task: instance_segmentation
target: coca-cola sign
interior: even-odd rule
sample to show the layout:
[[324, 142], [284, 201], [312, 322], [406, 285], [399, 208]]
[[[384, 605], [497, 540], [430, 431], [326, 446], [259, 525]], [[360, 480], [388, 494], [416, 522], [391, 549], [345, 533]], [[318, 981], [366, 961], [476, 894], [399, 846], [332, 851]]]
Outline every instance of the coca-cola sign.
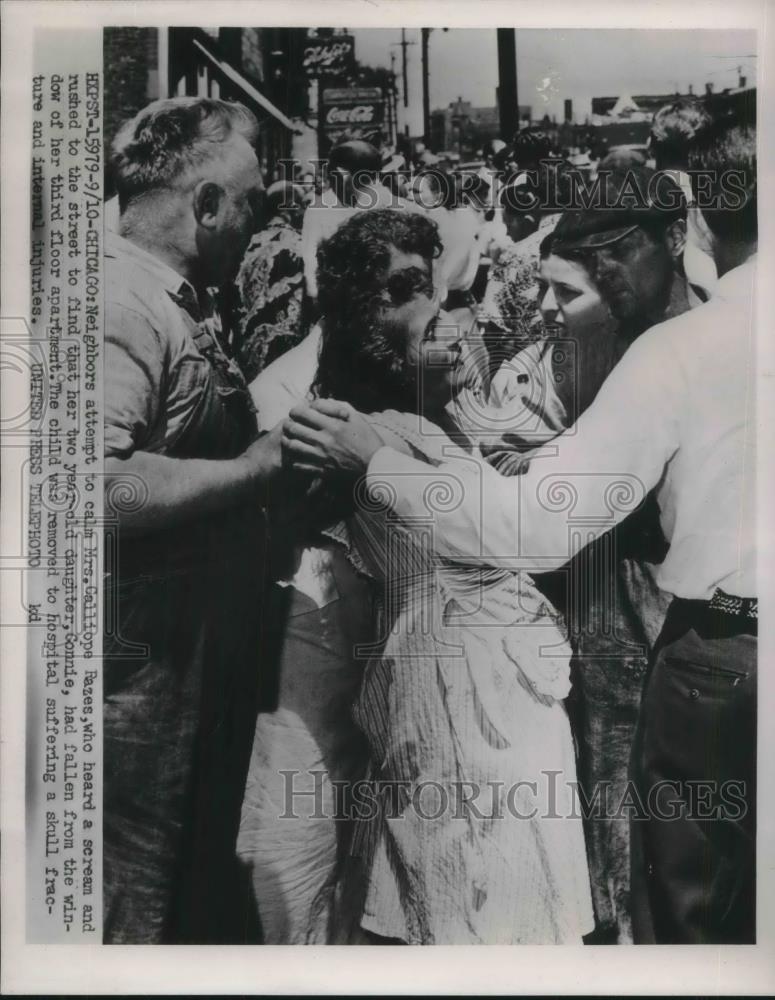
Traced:
[[340, 76], [345, 74], [352, 66], [354, 58], [354, 38], [348, 34], [321, 38], [313, 37], [307, 39], [302, 60], [302, 65], [308, 77], [327, 76]]
[[370, 104], [372, 105], [357, 105], [341, 107], [336, 105], [329, 108], [326, 113], [325, 118], [326, 125], [337, 126], [345, 124], [373, 124], [381, 120], [381, 106]]
[[355, 87], [350, 89], [342, 88], [325, 89], [323, 93], [323, 119], [326, 129], [345, 129], [360, 126], [378, 125], [382, 123], [384, 110], [382, 90], [378, 88]]

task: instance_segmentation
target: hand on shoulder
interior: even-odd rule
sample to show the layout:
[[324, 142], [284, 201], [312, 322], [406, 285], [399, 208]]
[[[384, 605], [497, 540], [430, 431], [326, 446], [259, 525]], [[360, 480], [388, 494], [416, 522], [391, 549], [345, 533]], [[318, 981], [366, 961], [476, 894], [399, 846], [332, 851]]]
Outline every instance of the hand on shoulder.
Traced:
[[294, 407], [283, 425], [282, 440], [283, 462], [299, 471], [318, 472], [362, 473], [366, 470], [372, 457], [384, 443], [367, 418], [348, 404], [334, 400], [320, 399], [309, 403], [301, 403]]

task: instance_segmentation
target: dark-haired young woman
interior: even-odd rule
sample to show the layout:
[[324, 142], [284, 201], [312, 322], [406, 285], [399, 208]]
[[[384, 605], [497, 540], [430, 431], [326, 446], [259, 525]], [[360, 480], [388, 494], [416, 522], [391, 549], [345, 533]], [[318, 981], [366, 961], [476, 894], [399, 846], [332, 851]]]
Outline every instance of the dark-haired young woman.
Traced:
[[[370, 651], [355, 712], [371, 751], [370, 783], [359, 792], [355, 835], [340, 893], [341, 904], [355, 914], [356, 935], [348, 935], [343, 919], [340, 940], [363, 939], [413, 943], [579, 943], [592, 926], [588, 870], [575, 786], [574, 748], [563, 700], [569, 691], [569, 650], [559, 617], [525, 573], [453, 565], [437, 556], [414, 530], [348, 487], [338, 497], [343, 517], [332, 530], [380, 593], [378, 640]], [[442, 310], [430, 275], [439, 243], [430, 220], [407, 213], [369, 212], [350, 220], [320, 251], [318, 277], [325, 318], [316, 392], [371, 413], [370, 422], [385, 443], [436, 464], [453, 459], [464, 464], [483, 461], [450, 420], [446, 408], [461, 382], [459, 333]], [[452, 480], [447, 496], [428, 496], [429, 532], [435, 505], [477, 502], [457, 493]]]

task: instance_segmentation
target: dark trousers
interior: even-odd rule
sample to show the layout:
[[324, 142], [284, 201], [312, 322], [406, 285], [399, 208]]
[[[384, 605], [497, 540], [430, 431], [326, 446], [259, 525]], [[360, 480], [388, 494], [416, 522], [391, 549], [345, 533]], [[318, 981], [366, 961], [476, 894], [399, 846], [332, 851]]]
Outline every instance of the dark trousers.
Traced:
[[[104, 807], [103, 812], [103, 926], [105, 944], [254, 943], [258, 933], [251, 899], [235, 853], [241, 806], [254, 732], [263, 652], [261, 615], [263, 544], [257, 515], [234, 508], [223, 522], [197, 529], [190, 523], [179, 531], [128, 540], [117, 561], [125, 572], [105, 592], [105, 632], [103, 670]], [[154, 569], [140, 576], [137, 564]]]
[[691, 607], [695, 602], [675, 601], [668, 615], [646, 686], [632, 768], [644, 812], [632, 819], [634, 929], [635, 943], [755, 944], [756, 723], [757, 641], [733, 615], [722, 629]]

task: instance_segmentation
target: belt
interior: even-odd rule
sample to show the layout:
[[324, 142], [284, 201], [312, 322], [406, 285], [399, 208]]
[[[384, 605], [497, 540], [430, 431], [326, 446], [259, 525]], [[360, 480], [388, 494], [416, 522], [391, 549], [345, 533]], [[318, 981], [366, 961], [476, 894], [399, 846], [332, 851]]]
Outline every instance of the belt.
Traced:
[[756, 636], [758, 632], [758, 600], [754, 598], [743, 598], [728, 594], [717, 588], [710, 600], [693, 600], [675, 597], [669, 608], [663, 631], [665, 637], [675, 638], [692, 628], [703, 638], [712, 639], [722, 639], [744, 634]]
[[758, 598], [742, 598], [727, 594], [718, 587], [708, 603], [709, 610], [723, 614], [739, 616], [758, 621]]

